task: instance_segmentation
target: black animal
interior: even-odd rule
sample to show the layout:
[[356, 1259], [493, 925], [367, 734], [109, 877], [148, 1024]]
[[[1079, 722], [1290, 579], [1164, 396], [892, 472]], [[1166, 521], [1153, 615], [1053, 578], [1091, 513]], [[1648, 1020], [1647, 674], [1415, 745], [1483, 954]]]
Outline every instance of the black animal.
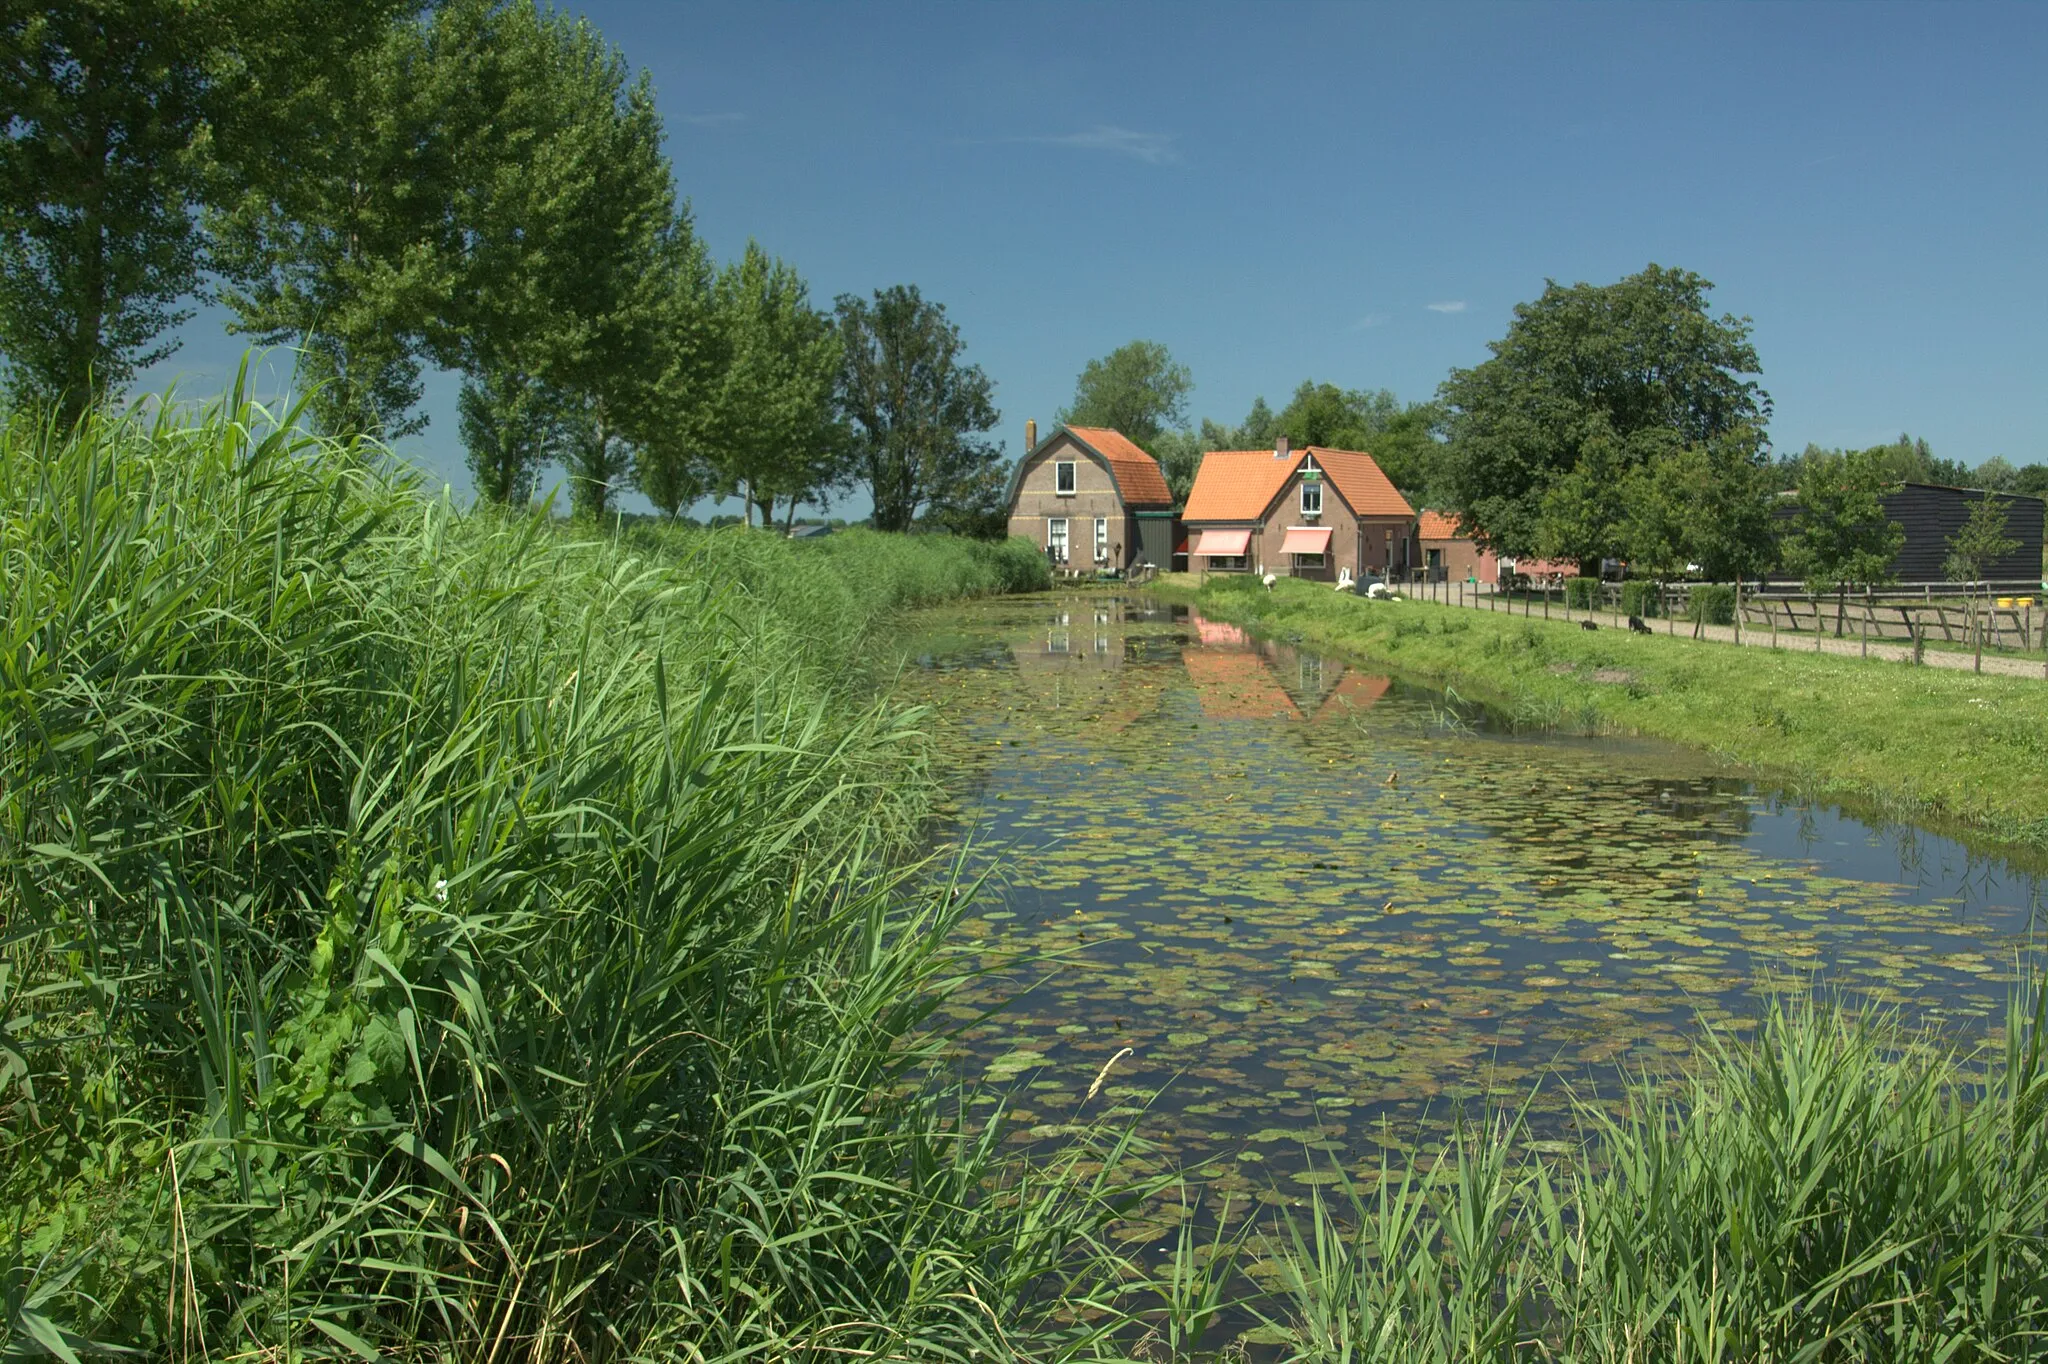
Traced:
[[1648, 635], [1653, 633], [1640, 616], [1630, 615], [1629, 620], [1629, 628], [1631, 632], [1637, 634]]
[[1595, 631], [1600, 628], [1597, 623], [1589, 619], [1585, 619], [1580, 622], [1582, 630], [1591, 631]]

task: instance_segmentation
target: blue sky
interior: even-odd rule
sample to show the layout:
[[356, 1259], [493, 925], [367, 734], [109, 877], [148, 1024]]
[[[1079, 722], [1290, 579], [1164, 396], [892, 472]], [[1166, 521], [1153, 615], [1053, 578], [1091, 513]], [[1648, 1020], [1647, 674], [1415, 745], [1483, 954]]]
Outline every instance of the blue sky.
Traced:
[[[680, 186], [715, 254], [735, 257], [751, 236], [804, 272], [817, 300], [906, 281], [945, 305], [996, 386], [1005, 443], [1015, 451], [1027, 416], [1049, 423], [1086, 360], [1136, 337], [1159, 340], [1193, 370], [1193, 412], [1235, 422], [1260, 393], [1277, 406], [1304, 377], [1425, 398], [1452, 366], [1475, 364], [1544, 280], [1609, 282], [1652, 261], [1703, 273], [1719, 309], [1753, 317], [1778, 448], [1874, 443], [1908, 430], [1963, 461], [2048, 462], [2048, 5], [1889, 5], [1841, 5], [901, 5], [589, 3], [580, 7], [654, 81]], [[210, 312], [188, 325], [186, 349], [148, 377], [208, 390], [240, 350]], [[430, 430], [403, 448], [434, 476], [467, 491], [447, 379], [429, 387]]]

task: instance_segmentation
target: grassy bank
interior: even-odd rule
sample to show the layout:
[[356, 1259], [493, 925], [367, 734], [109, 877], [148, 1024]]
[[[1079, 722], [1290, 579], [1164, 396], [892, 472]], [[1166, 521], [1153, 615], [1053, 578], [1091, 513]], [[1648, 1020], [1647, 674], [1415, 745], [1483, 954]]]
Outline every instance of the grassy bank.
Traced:
[[16, 421], [0, 432], [0, 1120], [0, 1274], [9, 1355], [126, 1346], [144, 1357], [678, 1358], [1000, 1357], [1004, 1335], [1064, 1332], [1047, 1280], [1109, 1212], [1087, 1182], [997, 1159], [1001, 1126], [965, 1133], [959, 1093], [918, 1081], [942, 1039], [926, 1039], [958, 900], [905, 855], [931, 794], [921, 727], [850, 682], [870, 634], [896, 609], [944, 596], [1042, 585], [1041, 556], [1015, 548], [851, 534], [804, 546], [740, 532], [611, 540], [445, 507], [379, 470], [376, 452], [322, 444], [230, 403], [197, 420], [151, 425], [102, 413], [74, 434]]
[[1658, 635], [1647, 637], [1414, 601], [1376, 602], [1285, 579], [1268, 592], [1246, 576], [1164, 588], [1190, 598], [1207, 614], [1371, 659], [1499, 705], [1525, 723], [1575, 731], [1643, 734], [1700, 746], [1819, 797], [1847, 800], [1894, 817], [1967, 827], [1981, 836], [2038, 851], [2048, 848], [2048, 686], [2037, 680], [1987, 676], [1783, 650], [1743, 649]]

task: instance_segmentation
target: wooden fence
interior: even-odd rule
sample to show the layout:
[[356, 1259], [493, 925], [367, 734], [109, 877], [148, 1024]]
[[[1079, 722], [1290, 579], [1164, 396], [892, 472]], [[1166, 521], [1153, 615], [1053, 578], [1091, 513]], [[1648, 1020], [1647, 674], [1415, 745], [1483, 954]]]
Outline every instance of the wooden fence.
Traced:
[[[1760, 594], [1745, 586], [1740, 595], [1743, 631], [1837, 634], [1844, 638], [1903, 643], [1939, 641], [1963, 647], [1973, 644], [1972, 628], [1982, 630], [1984, 645], [2028, 651], [2048, 647], [2048, 594], [1967, 598], [1956, 595], [1957, 584], [1941, 584], [1941, 596], [1931, 585], [1914, 585], [1846, 597], [1792, 593], [1777, 588]], [[1524, 591], [1493, 590], [1491, 586], [1452, 581], [1415, 584], [1403, 589], [1425, 598], [1534, 616], [1571, 617], [1562, 584], [1537, 583]], [[1687, 619], [1691, 584], [1666, 584], [1659, 593], [1659, 616], [1667, 621]], [[1617, 616], [1622, 611], [1620, 583], [1602, 583], [1599, 613]], [[2001, 597], [2013, 604], [1998, 606]]]

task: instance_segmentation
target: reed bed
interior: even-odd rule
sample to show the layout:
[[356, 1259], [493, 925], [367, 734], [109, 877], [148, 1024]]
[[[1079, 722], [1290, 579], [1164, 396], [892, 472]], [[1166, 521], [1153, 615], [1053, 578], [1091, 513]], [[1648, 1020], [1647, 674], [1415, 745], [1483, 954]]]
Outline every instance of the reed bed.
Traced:
[[[1746, 1042], [1707, 1032], [1699, 1061], [1680, 1085], [1642, 1080], [1619, 1112], [1589, 1103], [1580, 1109], [1581, 1141], [1565, 1150], [1529, 1140], [1519, 1110], [1496, 1109], [1409, 1165], [1386, 1164], [1370, 1179], [1332, 1167], [1332, 1181], [1264, 1227], [1249, 1221], [1202, 1244], [1184, 1235], [1160, 1278], [1172, 1328], [1157, 1337], [1178, 1344], [1234, 1313], [1257, 1322], [1235, 1348], [1292, 1364], [1491, 1364], [1499, 1362], [2030, 1360], [2048, 1357], [2048, 1083], [2040, 1053], [2048, 1016], [2034, 991], [2016, 994], [1998, 1041], [1963, 1054], [1879, 1011], [1835, 1006], [1813, 996], [1778, 1001]], [[1180, 1347], [1159, 1358], [1217, 1358]]]
[[926, 1022], [952, 968], [942, 946], [968, 890], [908, 854], [930, 790], [920, 722], [843, 681], [866, 632], [889, 611], [941, 594], [1030, 586], [1037, 555], [937, 539], [794, 546], [743, 533], [584, 538], [530, 519], [461, 514], [384, 470], [377, 450], [321, 442], [231, 396], [199, 417], [94, 414], [70, 431], [17, 417], [0, 434], [0, 944], [0, 1112], [6, 1120], [0, 1247], [9, 1351], [72, 1357], [120, 1349], [167, 1358], [796, 1359], [1004, 1357], [1012, 1335], [1058, 1351], [1092, 1336], [1060, 1302], [1098, 1294], [1093, 1237], [1117, 1208], [1114, 1152], [1083, 1138], [1063, 1160], [1030, 1169], [998, 1158], [1001, 1123], [962, 1124], [962, 1095], [926, 1081], [944, 1038]]

